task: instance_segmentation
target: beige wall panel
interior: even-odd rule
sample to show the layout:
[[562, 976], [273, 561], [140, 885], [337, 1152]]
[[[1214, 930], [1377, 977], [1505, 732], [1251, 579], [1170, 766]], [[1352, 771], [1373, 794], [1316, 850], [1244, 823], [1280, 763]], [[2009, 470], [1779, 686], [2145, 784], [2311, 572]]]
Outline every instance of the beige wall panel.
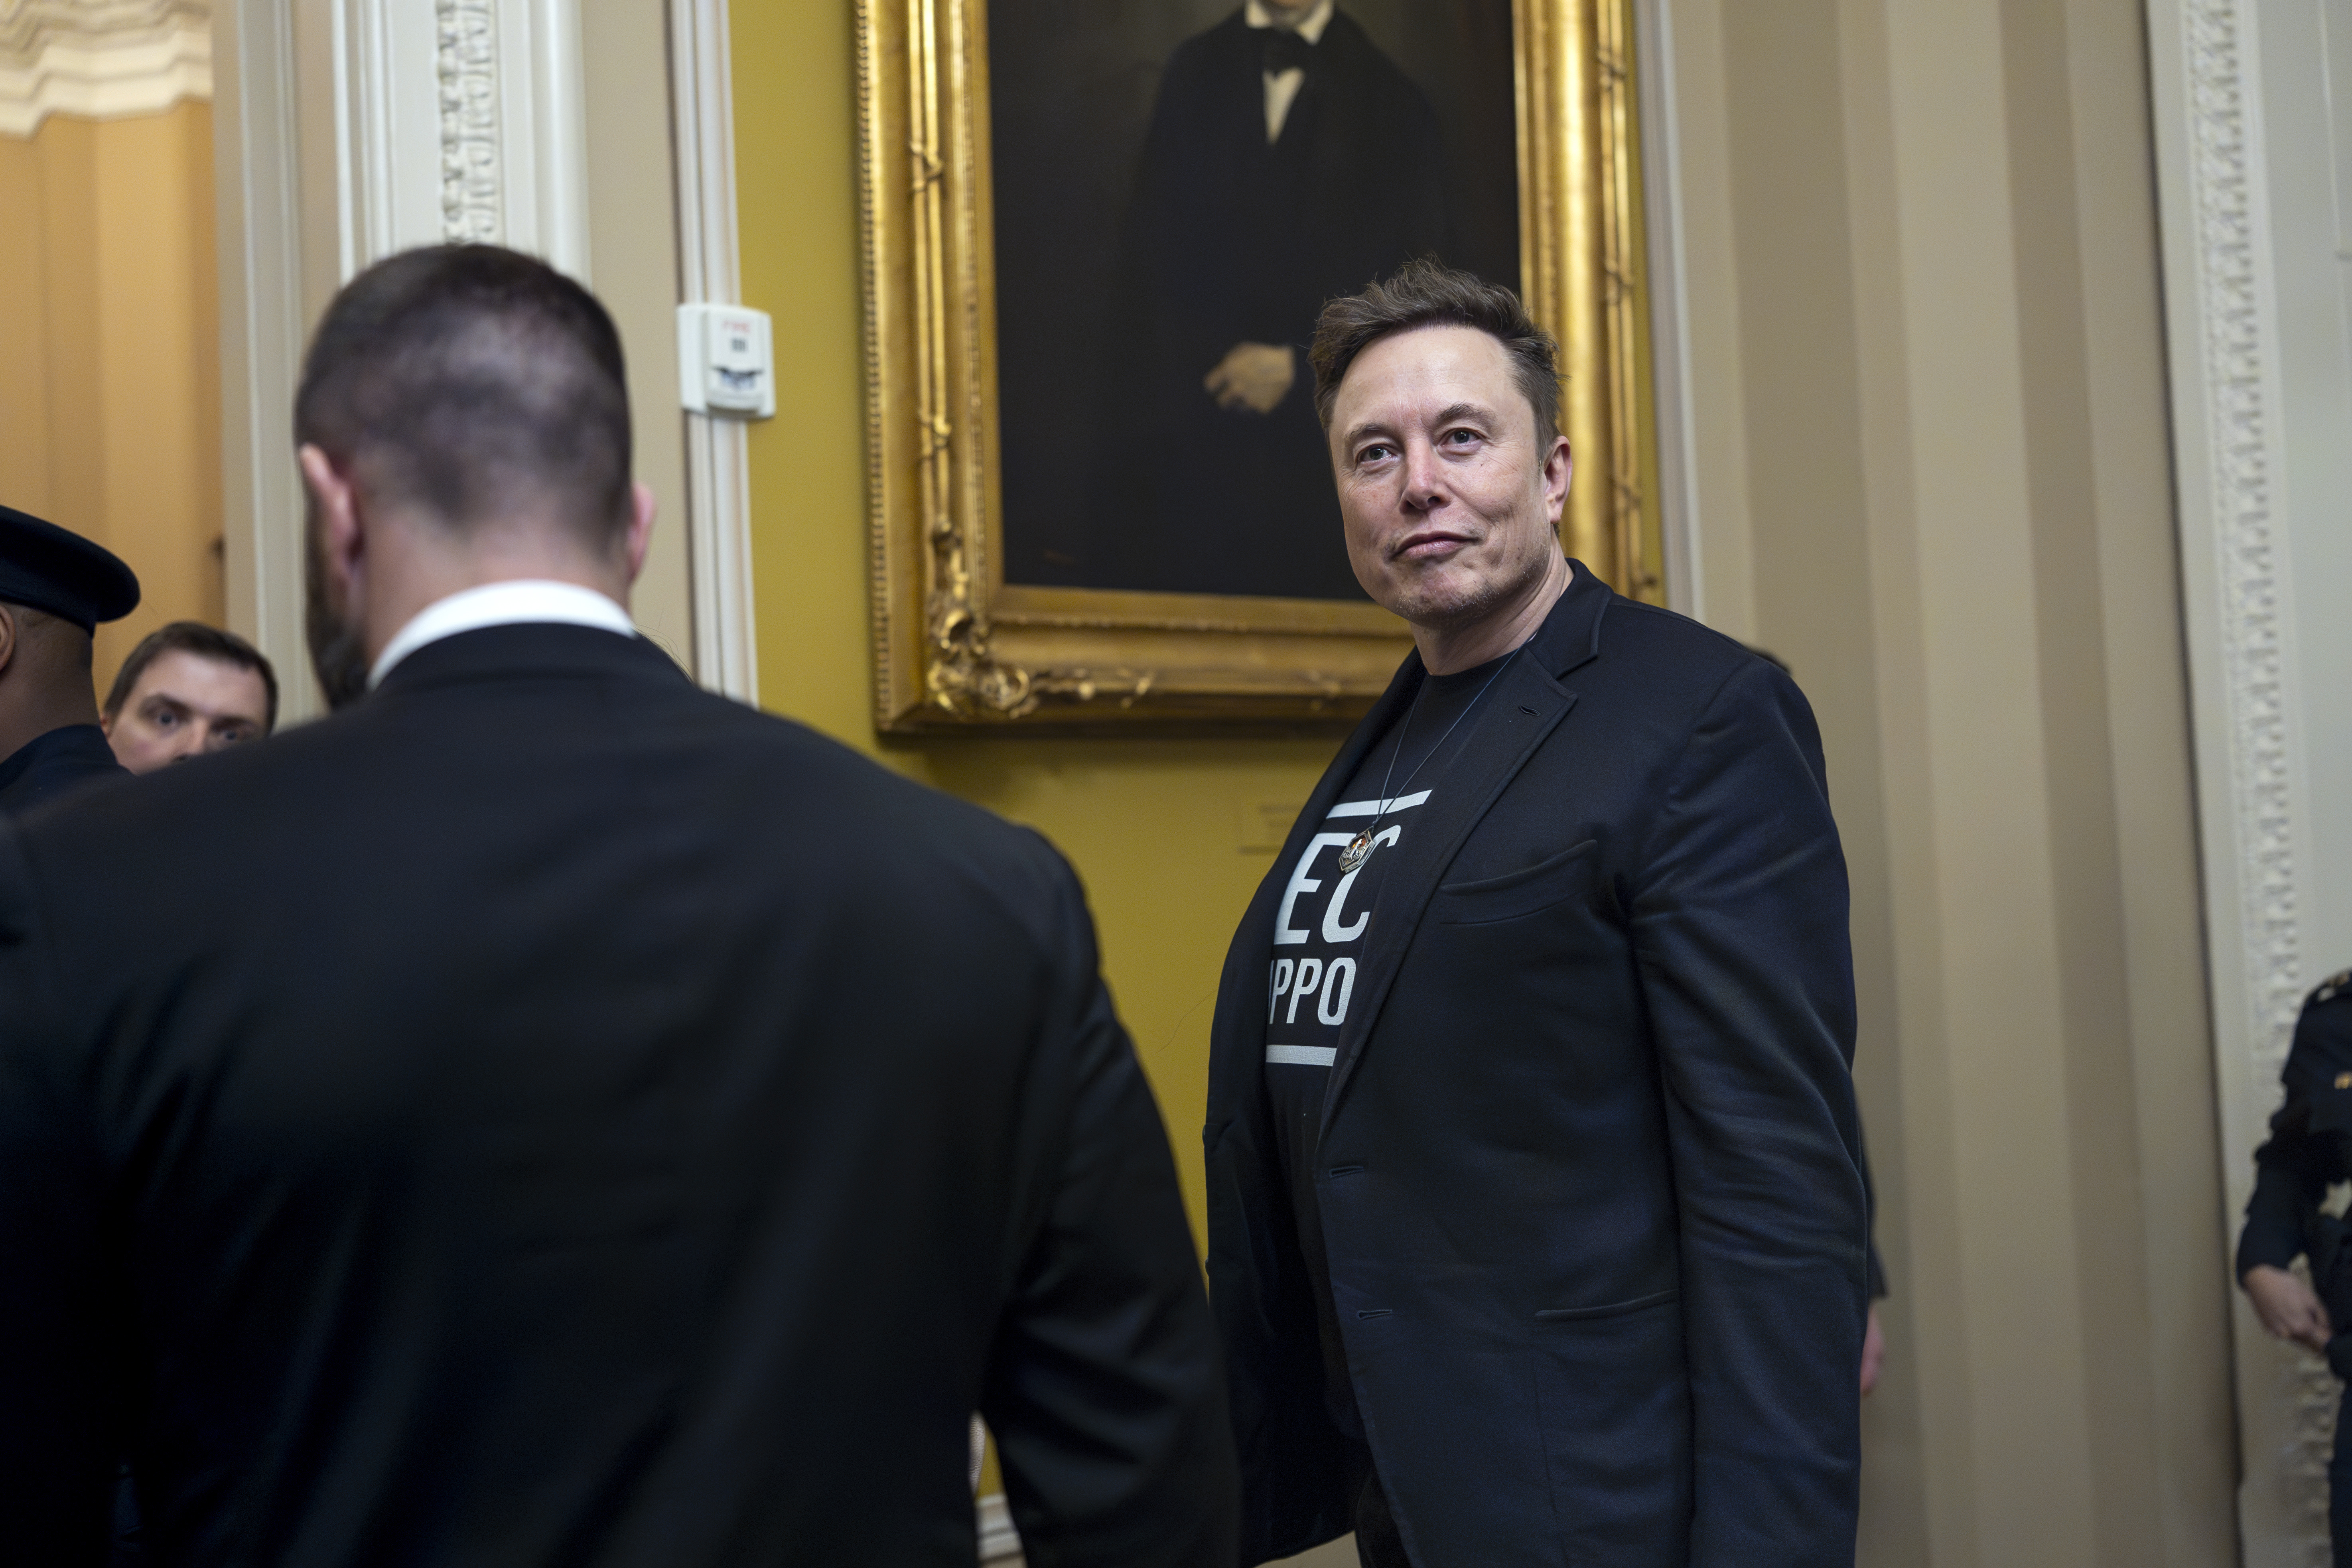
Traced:
[[0, 137], [0, 230], [15, 237], [0, 248], [0, 503], [45, 516], [50, 505], [50, 472], [44, 176], [38, 145], [28, 139]]
[[43, 246], [51, 452], [49, 517], [57, 523], [103, 541], [106, 530], [101, 367], [99, 355], [98, 251], [100, 244], [95, 190], [99, 124], [54, 115], [43, 123], [37, 140], [43, 167]]
[[655, 536], [630, 607], [639, 626], [690, 670], [694, 661], [683, 424], [678, 395], [675, 322], [679, 292], [666, 7], [662, 0], [582, 0], [583, 61], [585, 81], [591, 262], [593, 287], [614, 317], [625, 340], [635, 426], [636, 476], [654, 489], [659, 507]]
[[133, 616], [100, 630], [96, 672], [104, 685], [138, 638], [171, 620], [187, 618], [219, 625], [226, 616], [217, 541], [221, 536], [216, 310], [211, 269], [213, 193], [209, 174], [209, 107], [192, 103], [164, 115], [106, 122], [94, 128], [98, 409], [104, 493], [101, 540], [130, 562], [142, 580], [143, 601]]
[[1683, 433], [1694, 476], [1704, 617], [1710, 625], [1743, 641], [1753, 641], [1755, 618], [1751, 524], [1744, 491], [1747, 457], [1737, 277], [1726, 262], [1734, 246], [1722, 0], [1687, 0], [1671, 13], [1675, 98], [1679, 120], [1674, 150], [1678, 161], [1680, 202], [1674, 204], [1687, 274], [1681, 306], [1687, 352], [1690, 428]]
[[1789, 659], [1820, 715], [1853, 881], [1859, 1033], [1856, 1077], [1878, 1183], [1890, 1361], [1864, 1413], [1863, 1564], [2188, 1564], [2232, 1561], [2224, 1260], [2203, 1009], [2179, 606], [2175, 579], [2143, 32], [2134, 0], [1960, 0], [1928, 7], [1875, 0], [1671, 0], [1696, 482], [1707, 619]]
[[99, 630], [94, 674], [102, 692], [127, 649], [149, 630], [175, 618], [224, 621], [216, 273], [214, 257], [210, 108], [185, 103], [161, 114], [103, 121], [51, 115], [32, 139], [0, 139], [0, 227], [22, 238], [0, 263], [0, 497], [101, 542], [128, 561], [142, 581], [142, 604], [130, 619]]

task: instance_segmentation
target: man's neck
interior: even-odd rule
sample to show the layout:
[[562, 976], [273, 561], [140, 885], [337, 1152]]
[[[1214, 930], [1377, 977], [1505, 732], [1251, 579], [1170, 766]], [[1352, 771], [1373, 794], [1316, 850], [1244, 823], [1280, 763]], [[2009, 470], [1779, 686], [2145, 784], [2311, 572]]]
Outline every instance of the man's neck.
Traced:
[[1438, 676], [1471, 669], [1515, 651], [1537, 632], [1572, 580], [1572, 570], [1562, 554], [1549, 555], [1545, 571], [1528, 591], [1496, 612], [1472, 624], [1460, 627], [1412, 627], [1413, 637], [1427, 672]]
[[88, 691], [17, 695], [8, 694], [0, 682], [0, 759], [4, 759], [41, 737], [58, 729], [80, 725], [97, 725], [99, 717], [94, 695]]

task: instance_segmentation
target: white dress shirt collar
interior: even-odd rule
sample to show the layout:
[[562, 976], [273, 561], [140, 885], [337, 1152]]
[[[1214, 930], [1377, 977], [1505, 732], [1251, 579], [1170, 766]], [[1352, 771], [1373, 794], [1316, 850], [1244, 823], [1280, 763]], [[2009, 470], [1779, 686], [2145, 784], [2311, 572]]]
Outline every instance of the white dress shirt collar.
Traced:
[[[1334, 13], [1336, 0], [1322, 0], [1295, 30], [1311, 46], [1318, 44]], [[1275, 25], [1271, 15], [1259, 0], [1246, 0], [1244, 14], [1244, 26], [1255, 29], [1268, 28]]]
[[593, 627], [632, 637], [637, 632], [627, 612], [613, 599], [582, 585], [550, 580], [513, 580], [485, 584], [446, 596], [413, 616], [385, 645], [370, 672], [368, 685], [372, 691], [397, 664], [423, 646], [461, 632], [504, 624], [552, 622]]

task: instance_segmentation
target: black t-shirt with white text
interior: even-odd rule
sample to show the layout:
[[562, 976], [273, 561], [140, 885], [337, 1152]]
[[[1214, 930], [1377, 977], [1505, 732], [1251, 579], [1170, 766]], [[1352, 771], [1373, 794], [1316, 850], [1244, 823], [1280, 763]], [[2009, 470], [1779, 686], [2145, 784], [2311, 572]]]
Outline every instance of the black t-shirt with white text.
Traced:
[[[1445, 782], [1445, 773], [1480, 721], [1483, 699], [1509, 655], [1465, 671], [1425, 679], [1402, 723], [1374, 740], [1348, 786], [1293, 863], [1276, 912], [1268, 977], [1265, 1080], [1279, 1155], [1287, 1174], [1299, 1242], [1316, 1300], [1330, 1415], [1342, 1432], [1360, 1442], [1362, 1434], [1333, 1305], [1314, 1178], [1325, 1094], [1341, 1036], [1355, 1008], [1372, 989], [1361, 969], [1388, 864]], [[1339, 862], [1347, 845], [1367, 828], [1372, 830], [1372, 852], [1354, 871], [1343, 871]]]

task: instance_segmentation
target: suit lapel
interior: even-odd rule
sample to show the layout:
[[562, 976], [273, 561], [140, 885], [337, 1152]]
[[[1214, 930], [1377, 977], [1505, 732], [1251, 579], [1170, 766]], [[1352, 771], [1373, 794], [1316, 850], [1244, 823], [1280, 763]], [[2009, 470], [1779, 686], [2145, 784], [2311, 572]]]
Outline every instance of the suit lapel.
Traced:
[[[1374, 982], [1362, 1008], [1345, 1025], [1326, 1095], [1321, 1128], [1325, 1134], [1380, 1014], [1431, 896], [1477, 822], [1575, 705], [1577, 696], [1554, 678], [1597, 656], [1599, 624], [1612, 592], [1585, 569], [1571, 562], [1574, 577], [1551, 615], [1496, 681], [1454, 760], [1434, 788], [1412, 836], [1397, 843], [1368, 931], [1363, 973]], [[1304, 840], [1295, 829], [1289, 856]]]

